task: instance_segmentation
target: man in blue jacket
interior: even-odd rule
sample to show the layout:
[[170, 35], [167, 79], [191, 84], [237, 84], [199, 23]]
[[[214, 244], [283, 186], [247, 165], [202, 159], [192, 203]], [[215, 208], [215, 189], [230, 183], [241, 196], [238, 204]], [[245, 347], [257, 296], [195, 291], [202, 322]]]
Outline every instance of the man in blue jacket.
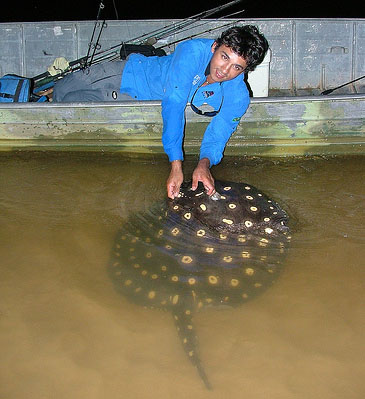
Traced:
[[215, 194], [214, 181], [209, 169], [221, 161], [226, 144], [249, 105], [249, 94], [242, 74], [253, 70], [262, 62], [268, 49], [268, 44], [264, 36], [253, 26], [248, 25], [241, 27], [234, 27], [227, 30], [216, 40], [204, 39], [187, 40], [179, 44], [171, 55], [160, 57], [146, 57], [140, 54], [131, 54], [126, 61], [119, 61], [95, 65], [85, 71], [81, 71], [68, 75], [54, 86], [53, 101], [58, 102], [145, 100], [162, 100], [163, 131], [162, 136], [163, 146], [171, 164], [171, 169], [167, 184], [167, 193], [170, 198], [177, 196], [184, 178], [182, 169], [183, 153], [182, 145], [184, 132], [186, 104], [190, 102], [194, 112], [203, 113], [199, 108], [204, 102], [215, 110], [203, 114], [212, 118], [205, 132], [201, 145], [199, 162], [193, 173], [192, 180], [192, 190], [196, 189], [199, 182], [203, 183], [208, 195]]

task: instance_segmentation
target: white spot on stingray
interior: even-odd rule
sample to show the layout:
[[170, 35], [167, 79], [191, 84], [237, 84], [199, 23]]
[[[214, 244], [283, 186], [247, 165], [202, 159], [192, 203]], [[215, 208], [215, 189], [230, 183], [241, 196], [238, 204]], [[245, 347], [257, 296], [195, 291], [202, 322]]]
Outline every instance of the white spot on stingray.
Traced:
[[198, 230], [196, 234], [198, 237], [202, 237], [206, 234], [205, 230], [201, 229], [199, 230]]
[[253, 223], [252, 222], [247, 220], [246, 222], [245, 220], [245, 226], [248, 227], [248, 228], [253, 226]]
[[254, 212], [255, 212], [259, 209], [258, 208], [253, 206], [249, 208], [251, 209], [250, 210]]
[[246, 191], [247, 190], [250, 190], [252, 188], [249, 186], [245, 186]]
[[243, 235], [239, 235], [237, 239], [239, 242], [246, 242], [246, 237]]
[[205, 204], [201, 204], [200, 206], [201, 210], [206, 211], [207, 208]]
[[236, 204], [232, 203], [231, 203], [228, 205], [230, 209], [235, 209], [236, 208]]
[[212, 284], [217, 284], [218, 280], [218, 278], [216, 276], [210, 275], [208, 278], [209, 283]]
[[172, 231], [171, 230], [172, 235], [177, 236], [179, 233], [180, 232], [178, 228], [175, 227]]
[[188, 264], [192, 262], [194, 260], [189, 256], [183, 256], [182, 258], [182, 262]]
[[188, 212], [184, 214], [184, 218], [188, 220], [192, 219], [191, 218], [191, 214], [192, 213]]
[[231, 190], [231, 187], [230, 186], [227, 186], [223, 188], [225, 190], [223, 191], [227, 191]]
[[253, 197], [252, 196], [248, 196], [247, 194], [246, 199], [251, 200], [253, 200]]
[[267, 234], [271, 234], [273, 231], [274, 230], [270, 228], [266, 228], [265, 231]]
[[233, 223], [233, 221], [229, 219], [225, 219], [225, 217], [222, 221], [227, 224], [230, 225], [234, 224]]

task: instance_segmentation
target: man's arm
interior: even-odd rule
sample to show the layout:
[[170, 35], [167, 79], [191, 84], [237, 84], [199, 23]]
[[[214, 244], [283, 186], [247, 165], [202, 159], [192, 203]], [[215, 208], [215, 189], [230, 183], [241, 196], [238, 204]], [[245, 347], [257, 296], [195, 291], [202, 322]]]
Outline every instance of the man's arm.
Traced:
[[210, 162], [208, 158], [204, 158], [199, 161], [199, 162], [193, 173], [192, 190], [196, 190], [198, 186], [199, 181], [203, 183], [205, 189], [207, 194], [210, 195], [214, 194], [215, 190], [214, 178], [213, 177], [210, 172]]
[[182, 162], [181, 160], [176, 160], [171, 162], [171, 169], [169, 177], [167, 181], [167, 194], [169, 198], [174, 199], [179, 193], [180, 187], [183, 181]]

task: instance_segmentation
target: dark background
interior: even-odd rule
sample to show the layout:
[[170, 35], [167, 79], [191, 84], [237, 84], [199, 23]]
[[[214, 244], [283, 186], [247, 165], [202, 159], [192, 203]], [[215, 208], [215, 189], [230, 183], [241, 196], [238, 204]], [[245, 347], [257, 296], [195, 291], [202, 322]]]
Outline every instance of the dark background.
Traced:
[[[313, 0], [290, 0], [282, 1], [262, 0], [242, 2], [235, 6], [225, 10], [222, 14], [218, 14], [213, 17], [218, 17], [242, 9], [246, 10], [240, 16], [245, 19], [256, 18], [365, 18], [365, 8], [362, 2], [345, 1]], [[3, 7], [0, 17], [0, 22], [62, 21], [95, 20], [99, 9], [100, 0], [60, 0], [56, 1], [36, 0], [15, 0], [7, 2], [7, 6]], [[153, 19], [176, 18], [185, 18], [228, 2], [228, 0], [203, 1], [171, 0], [136, 0], [132, 1], [118, 0], [103, 0], [105, 7], [101, 14], [100, 19]]]

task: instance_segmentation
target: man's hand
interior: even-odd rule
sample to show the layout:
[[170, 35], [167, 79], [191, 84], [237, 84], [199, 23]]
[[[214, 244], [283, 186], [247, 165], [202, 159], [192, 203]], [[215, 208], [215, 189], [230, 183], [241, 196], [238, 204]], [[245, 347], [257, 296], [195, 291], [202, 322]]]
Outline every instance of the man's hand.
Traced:
[[167, 194], [169, 198], [174, 199], [179, 193], [180, 187], [183, 181], [182, 162], [181, 160], [171, 161], [171, 169], [169, 177], [167, 181]]
[[192, 190], [196, 190], [196, 189], [200, 180], [203, 184], [206, 191], [206, 192], [209, 196], [214, 194], [215, 192], [215, 188], [214, 179], [209, 170], [210, 162], [208, 158], [204, 158], [199, 161], [199, 162], [196, 168], [193, 173], [192, 188]]

